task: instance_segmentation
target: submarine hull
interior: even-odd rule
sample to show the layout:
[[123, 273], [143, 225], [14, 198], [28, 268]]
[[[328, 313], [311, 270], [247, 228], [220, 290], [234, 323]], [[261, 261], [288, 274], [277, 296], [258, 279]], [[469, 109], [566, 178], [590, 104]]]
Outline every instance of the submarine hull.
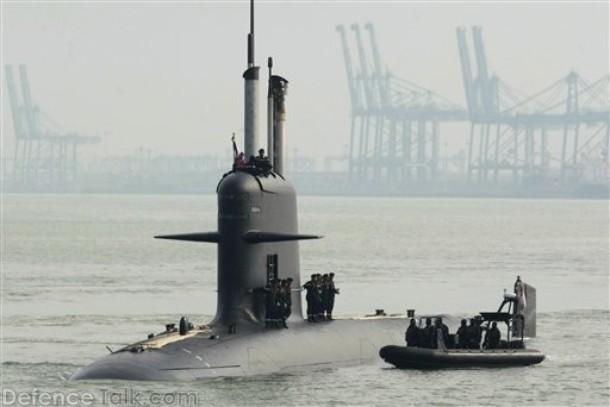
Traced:
[[482, 350], [461, 349], [457, 350], [433, 349], [388, 345], [380, 349], [379, 356], [386, 362], [399, 368], [406, 369], [411, 368], [420, 369], [482, 367], [498, 367], [523, 366], [541, 363], [546, 356], [538, 350], [530, 349], [504, 349]]
[[93, 380], [101, 379], [157, 381], [184, 381], [227, 376], [246, 376], [319, 367], [351, 365], [369, 363], [378, 357], [379, 348], [388, 343], [402, 344], [406, 318], [374, 317], [358, 319], [342, 319], [312, 323], [304, 321], [291, 322], [288, 328], [263, 328], [254, 326], [229, 335], [225, 329], [196, 330], [184, 335], [175, 332], [159, 335], [155, 338], [137, 343], [107, 356], [79, 370], [72, 376], [71, 380]]

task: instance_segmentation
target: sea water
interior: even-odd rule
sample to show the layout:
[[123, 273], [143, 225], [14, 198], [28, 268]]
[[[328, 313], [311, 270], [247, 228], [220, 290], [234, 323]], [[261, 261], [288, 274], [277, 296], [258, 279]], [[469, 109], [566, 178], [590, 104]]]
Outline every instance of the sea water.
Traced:
[[310, 274], [334, 272], [340, 292], [335, 307], [336, 317], [368, 314], [381, 307], [388, 313], [404, 313], [408, 307], [420, 312], [448, 313], [466, 317], [498, 308], [504, 288], [510, 290], [517, 275], [537, 289], [538, 336], [531, 345], [548, 355], [540, 365], [514, 368], [423, 371], [400, 371], [380, 360], [365, 365], [284, 372], [271, 375], [174, 383], [110, 381], [72, 382], [67, 379], [79, 368], [128, 343], [144, 339], [148, 333], [162, 331], [165, 323], [176, 322], [183, 314], [196, 323], [209, 323], [216, 306], [216, 247], [212, 244], [154, 240], [153, 235], [216, 230], [216, 197], [168, 195], [99, 195], [3, 194], [2, 199], [2, 388], [4, 405], [524, 405], [608, 405], [610, 401], [609, 378], [610, 349], [608, 201], [564, 200], [299, 197], [300, 232], [324, 235], [324, 239], [300, 243], [302, 284]]

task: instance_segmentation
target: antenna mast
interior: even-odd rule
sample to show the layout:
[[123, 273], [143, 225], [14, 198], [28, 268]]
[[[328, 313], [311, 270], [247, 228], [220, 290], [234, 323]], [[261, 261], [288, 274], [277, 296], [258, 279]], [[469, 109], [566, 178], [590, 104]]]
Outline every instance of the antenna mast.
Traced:
[[250, 0], [250, 31], [248, 35], [248, 68], [254, 67], [254, 0]]
[[256, 149], [259, 144], [258, 135], [258, 89], [259, 67], [254, 65], [254, 0], [250, 0], [250, 31], [248, 35], [248, 48], [247, 52], [248, 62], [248, 67], [243, 76], [245, 83], [245, 103], [244, 126], [244, 147], [246, 156], [249, 157], [255, 155]]

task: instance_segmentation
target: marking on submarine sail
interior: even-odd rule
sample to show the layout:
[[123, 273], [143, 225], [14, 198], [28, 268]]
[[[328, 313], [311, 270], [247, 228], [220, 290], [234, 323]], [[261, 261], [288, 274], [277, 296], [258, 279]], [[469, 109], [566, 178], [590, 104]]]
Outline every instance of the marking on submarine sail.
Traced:
[[276, 254], [268, 254], [267, 257], [267, 285], [270, 286], [272, 285], [274, 281], [278, 279], [278, 255]]

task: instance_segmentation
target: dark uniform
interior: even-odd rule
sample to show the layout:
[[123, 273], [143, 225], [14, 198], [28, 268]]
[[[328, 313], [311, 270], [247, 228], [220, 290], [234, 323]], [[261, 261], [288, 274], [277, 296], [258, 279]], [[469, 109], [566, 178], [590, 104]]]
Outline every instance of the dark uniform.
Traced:
[[328, 307], [329, 298], [328, 297], [329, 292], [328, 291], [328, 274], [323, 274], [320, 281], [321, 289], [321, 319], [326, 319], [326, 315]]
[[335, 288], [334, 277], [334, 273], [330, 273], [326, 284], [327, 286], [327, 297], [326, 312], [328, 320], [332, 320], [332, 314], [334, 306], [335, 298], [335, 294], [339, 294], [339, 290]]
[[457, 344], [460, 349], [466, 349], [470, 347], [470, 341], [471, 343], [470, 334], [470, 329], [468, 328], [466, 319], [462, 319], [461, 321], [461, 325], [458, 329], [456, 333], [456, 334], [458, 338], [458, 342]]
[[485, 336], [485, 344], [486, 349], [498, 349], [500, 344], [501, 334], [497, 327], [497, 323], [493, 322], [491, 328], [487, 332]]
[[408, 327], [405, 333], [405, 339], [407, 346], [414, 347], [420, 346], [420, 341], [421, 331], [419, 327], [417, 327], [415, 319], [411, 319]]
[[470, 339], [470, 343], [469, 348], [472, 349], [480, 349], [481, 337], [481, 329], [478, 323], [475, 319], [470, 319], [469, 334]]
[[324, 284], [322, 276], [318, 273], [314, 293], [315, 310], [314, 311], [314, 321], [318, 321], [323, 319], [324, 315], [323, 294]]
[[267, 176], [272, 168], [269, 158], [265, 156], [265, 152], [263, 148], [259, 150], [259, 155], [254, 158], [254, 164], [257, 170], [261, 172], [263, 174]]
[[286, 320], [290, 317], [291, 313], [292, 299], [291, 294], [291, 290], [292, 278], [288, 278], [287, 280], [284, 280], [283, 289], [283, 303], [284, 307], [283, 320], [283, 324], [286, 329], [287, 327]]
[[282, 317], [282, 296], [280, 282], [276, 280], [273, 284], [271, 289], [272, 305], [272, 317], [271, 322], [274, 327], [279, 327]]
[[314, 322], [315, 302], [315, 291], [317, 291], [316, 284], [317, 276], [314, 274], [311, 275], [311, 280], [305, 283], [302, 287], [306, 290], [307, 312], [307, 318], [308, 322]]
[[432, 324], [431, 318], [426, 318], [426, 325], [423, 329], [420, 345], [421, 347], [430, 348], [436, 348], [436, 328]]

